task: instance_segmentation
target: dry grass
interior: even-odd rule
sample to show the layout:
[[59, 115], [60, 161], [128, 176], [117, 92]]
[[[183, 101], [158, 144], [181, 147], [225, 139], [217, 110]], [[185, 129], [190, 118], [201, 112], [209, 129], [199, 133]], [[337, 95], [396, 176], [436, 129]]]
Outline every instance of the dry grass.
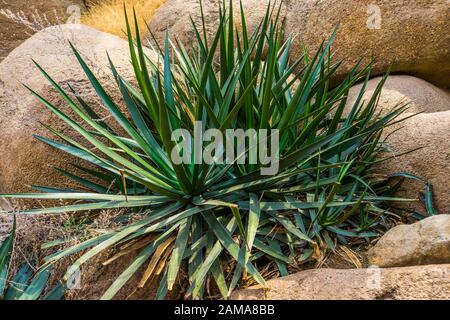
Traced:
[[[86, 215], [92, 218], [92, 223], [84, 224], [81, 216], [74, 220], [74, 215], [70, 214], [35, 216], [29, 215], [17, 216], [17, 225], [15, 242], [12, 257], [10, 276], [14, 275], [23, 263], [27, 263], [35, 272], [42, 263], [44, 257], [104, 232], [118, 227], [114, 219], [124, 214], [121, 210], [106, 210], [94, 215]], [[138, 252], [129, 248], [128, 253], [113, 261], [117, 250], [107, 250], [85, 263], [81, 269], [80, 286], [66, 292], [65, 299], [70, 300], [92, 300], [99, 299], [112, 283], [134, 260]], [[143, 287], [138, 287], [145, 270], [140, 270], [118, 293], [115, 299], [153, 299], [159, 285], [159, 278], [157, 277]], [[47, 292], [57, 284], [63, 277], [67, 269], [82, 253], [78, 253], [57, 262], [53, 267], [49, 281], [45, 292]], [[11, 231], [12, 223], [12, 216], [0, 216], [0, 236], [5, 237]], [[67, 242], [59, 246], [43, 249], [40, 245], [53, 240], [67, 240]], [[179, 299], [179, 290], [175, 289], [168, 298]]]
[[149, 23], [155, 12], [166, 0], [105, 0], [92, 6], [88, 12], [82, 17], [82, 23], [90, 26], [101, 31], [107, 32], [124, 38], [126, 35], [124, 30], [125, 28], [125, 22], [123, 8], [124, 3], [129, 13], [131, 13], [134, 7], [138, 16], [139, 28], [143, 36], [147, 30], [146, 23]]

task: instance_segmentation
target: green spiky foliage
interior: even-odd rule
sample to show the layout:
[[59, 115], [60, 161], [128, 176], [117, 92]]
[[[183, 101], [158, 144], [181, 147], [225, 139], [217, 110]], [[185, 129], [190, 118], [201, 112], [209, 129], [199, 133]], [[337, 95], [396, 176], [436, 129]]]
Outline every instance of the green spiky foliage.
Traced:
[[[79, 190], [60, 190], [49, 187], [34, 187], [43, 193], [7, 195], [20, 198], [79, 200], [75, 205], [24, 211], [19, 214], [46, 214], [119, 208], [123, 210], [119, 227], [47, 256], [43, 268], [67, 256], [83, 252], [65, 274], [67, 279], [95, 255], [114, 248], [120, 251], [114, 259], [135, 249], [138, 255], [103, 295], [103, 299], [111, 299], [142, 266], [145, 271], [140, 286], [155, 278], [160, 283], [156, 298], [162, 299], [178, 280], [187, 282], [186, 297], [205, 298], [207, 283], [214, 282], [223, 297], [227, 297], [243, 277], [265, 285], [263, 269], [271, 263], [281, 275], [287, 275], [289, 267], [314, 257], [314, 252], [356, 238], [368, 239], [384, 232], [384, 222], [393, 214], [387, 209], [392, 197], [393, 188], [372, 171], [381, 148], [381, 132], [395, 121], [405, 106], [400, 106], [385, 116], [377, 116], [375, 109], [385, 78], [381, 82], [370, 99], [363, 100], [364, 86], [349, 112], [345, 112], [349, 88], [358, 81], [368, 82], [371, 67], [358, 64], [343, 81], [333, 86], [329, 84], [341, 62], [332, 62], [330, 48], [334, 34], [313, 55], [291, 60], [292, 35], [285, 37], [279, 19], [279, 8], [271, 5], [256, 31], [249, 36], [242, 7], [240, 17], [242, 30], [235, 30], [232, 2], [226, 7], [224, 1], [217, 30], [211, 38], [206, 36], [205, 24], [194, 25], [196, 43], [189, 48], [167, 37], [163, 48], [155, 48], [159, 61], [151, 60], [145, 53], [137, 26], [134, 39], [127, 19], [129, 48], [137, 86], [121, 78], [111, 60], [111, 69], [126, 107], [126, 113], [113, 101], [75, 48], [74, 53], [100, 99], [115, 122], [115, 127], [106, 122], [80, 97], [68, 93], [38, 65], [44, 75], [53, 85], [80, 120], [72, 118], [30, 88], [31, 93], [83, 138], [73, 138], [46, 126], [59, 140], [36, 136], [40, 141], [85, 161], [87, 165], [75, 167], [81, 174], [60, 171], [81, 185]], [[280, 136], [280, 157], [278, 173], [269, 177], [261, 174], [262, 163], [200, 164], [175, 164], [170, 157], [175, 144], [170, 133], [179, 128], [194, 132], [194, 121], [200, 121], [204, 129], [278, 129]]]
[[[36, 300], [41, 297], [47, 284], [50, 274], [52, 266], [49, 265], [35, 273], [28, 263], [22, 264], [16, 273], [8, 281], [8, 277], [11, 267], [11, 258], [14, 245], [14, 241], [16, 233], [16, 220], [14, 217], [13, 227], [11, 232], [8, 237], [4, 240], [0, 246], [0, 300]], [[61, 285], [57, 285], [42, 298], [45, 300], [58, 300], [62, 299], [64, 292], [64, 287]]]

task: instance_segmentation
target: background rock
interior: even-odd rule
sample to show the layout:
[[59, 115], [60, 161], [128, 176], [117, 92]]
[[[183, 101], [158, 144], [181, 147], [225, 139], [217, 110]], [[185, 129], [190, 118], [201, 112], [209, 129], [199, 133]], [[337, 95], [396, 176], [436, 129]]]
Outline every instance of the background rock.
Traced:
[[34, 65], [31, 59], [35, 59], [55, 80], [65, 86], [70, 83], [89, 105], [101, 114], [104, 110], [88, 80], [75, 58], [68, 44], [69, 39], [80, 52], [115, 100], [120, 100], [120, 95], [110, 71], [106, 53], [108, 51], [119, 72], [128, 80], [135, 78], [129, 58], [129, 51], [127, 42], [115, 36], [100, 32], [85, 26], [73, 25], [64, 25], [48, 28], [36, 34], [13, 51], [0, 65], [0, 109], [2, 113], [0, 120], [0, 148], [3, 154], [0, 160], [0, 192], [16, 193], [17, 192], [30, 192], [30, 185], [48, 185], [69, 187], [65, 178], [55, 172], [51, 167], [56, 166], [66, 169], [76, 160], [39, 142], [31, 136], [35, 134], [48, 136], [47, 130], [41, 126], [40, 122], [50, 125], [56, 129], [66, 133], [71, 132], [63, 122], [35, 99], [21, 84], [24, 83], [70, 115], [74, 115], [56, 91], [43, 77], [40, 72]]
[[[430, 113], [450, 110], [450, 93], [435, 86], [421, 79], [415, 77], [404, 75], [390, 75], [387, 79], [383, 87], [378, 104], [377, 110], [383, 114], [390, 112], [401, 102], [409, 102], [407, 113], [415, 113], [419, 112]], [[382, 77], [377, 77], [368, 81], [363, 98], [363, 100], [369, 101]], [[354, 86], [350, 89], [347, 106], [350, 110], [358, 96], [363, 85], [363, 82]]]
[[[445, 111], [441, 112], [429, 113], [420, 114], [399, 123], [390, 128], [386, 135], [387, 137], [385, 145], [389, 150], [383, 157], [395, 157], [380, 164], [377, 169], [377, 173], [390, 174], [401, 172], [406, 172], [414, 174], [431, 183], [434, 193], [434, 197], [436, 208], [441, 213], [450, 213], [450, 193], [448, 192], [450, 177], [450, 111]], [[407, 179], [403, 187], [405, 191], [400, 192], [399, 196], [410, 198], [418, 198], [419, 192], [424, 191], [424, 184], [415, 180]], [[419, 202], [412, 203], [402, 203], [401, 205], [407, 208], [425, 213], [425, 207]], [[420, 147], [421, 149], [411, 152], [413, 150]], [[396, 130], [394, 134], [389, 134]], [[406, 152], [411, 153], [401, 155]]]
[[79, 23], [80, 15], [85, 9], [83, 0], [35, 0], [31, 1], [23, 0], [1, 0], [0, 5], [0, 62], [15, 48], [37, 31], [41, 30], [54, 24], [75, 23]]
[[[192, 41], [196, 39], [195, 33], [190, 18], [191, 16], [200, 31], [202, 26], [201, 19], [201, 14], [199, 0], [167, 0], [156, 12], [149, 25], [157, 41], [160, 45], [164, 44], [165, 35], [167, 30], [172, 39], [176, 36], [189, 50]], [[242, 2], [246, 18], [246, 22], [249, 35], [254, 32], [265, 15], [267, 8], [268, 0], [243, 0]], [[219, 7], [223, 0], [203, 0], [202, 2], [206, 28], [209, 38], [217, 30], [219, 19]], [[241, 19], [240, 14], [239, 0], [233, 0], [235, 25], [239, 28]], [[287, 13], [284, 3], [279, 16], [283, 21]], [[151, 39], [149, 34], [148, 40]]]
[[[331, 0], [285, 0], [281, 16], [286, 28], [286, 35], [293, 33], [295, 37], [292, 52], [295, 57], [303, 53], [302, 40], [310, 52], [314, 52], [319, 46], [322, 40], [327, 39], [336, 25], [341, 23], [333, 46], [335, 59], [346, 59], [337, 75], [337, 79], [344, 77], [360, 58], [364, 57], [367, 63], [372, 56], [376, 59], [373, 71], [374, 75], [383, 74], [394, 61], [392, 72], [402, 72], [418, 76], [442, 87], [450, 87], [450, 54], [448, 46], [450, 42], [450, 3], [445, 0], [378, 0], [375, 8], [372, 0], [351, 0], [347, 1]], [[189, 45], [195, 38], [189, 18], [190, 14], [200, 26], [200, 13], [198, 0], [169, 0], [159, 8], [150, 23], [150, 27], [159, 43], [162, 43], [167, 29], [172, 35], [176, 34], [185, 45]], [[267, 1], [251, 0], [242, 0], [246, 12], [250, 30], [254, 30], [264, 15]], [[217, 28], [218, 4], [222, 0], [203, 0], [207, 29], [209, 34]]]
[[392, 71], [399, 71], [418, 76], [440, 86], [450, 87], [450, 54], [449, 50], [450, 36], [450, 3], [446, 0], [380, 0], [375, 2], [371, 0], [292, 0], [287, 1], [286, 34], [292, 33], [296, 35], [293, 51], [296, 57], [303, 52], [302, 39], [310, 52], [317, 49], [323, 39], [327, 39], [336, 25], [340, 22], [340, 26], [333, 45], [335, 59], [347, 59], [340, 69], [339, 74], [343, 76], [352, 68], [361, 57], [368, 59], [374, 56], [376, 60], [374, 67], [373, 74], [385, 73], [391, 62], [394, 62]]
[[390, 268], [349, 269], [345, 270], [329, 269], [317, 269], [304, 271], [284, 277], [268, 281], [266, 289], [256, 285], [247, 289], [234, 292], [230, 298], [241, 300], [343, 300], [392, 299], [400, 300], [419, 299], [450, 299], [450, 264], [444, 265], [432, 265], [416, 267]]
[[391, 229], [379, 239], [375, 246], [368, 251], [368, 256], [369, 264], [380, 267], [394, 267], [446, 263], [450, 263], [450, 215], [443, 214], [430, 217], [410, 225], [400, 225]]

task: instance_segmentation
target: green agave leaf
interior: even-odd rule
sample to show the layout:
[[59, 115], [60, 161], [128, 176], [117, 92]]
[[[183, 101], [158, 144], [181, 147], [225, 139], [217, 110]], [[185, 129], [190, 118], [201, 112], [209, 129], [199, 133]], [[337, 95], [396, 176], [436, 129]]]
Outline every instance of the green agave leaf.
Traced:
[[65, 287], [63, 284], [59, 283], [50, 291], [43, 297], [43, 300], [63, 300], [65, 292]]
[[[176, 203], [175, 204], [169, 205], [159, 210], [153, 212], [153, 215], [126, 227], [101, 242], [77, 259], [68, 269], [64, 277], [66, 279], [70, 278], [70, 276], [80, 269], [81, 265], [97, 254], [117, 243], [121, 240], [143, 228], [162, 217], [171, 214], [180, 208], [180, 204]], [[150, 231], [156, 231], [164, 222], [168, 222], [166, 225], [171, 222], [176, 222], [185, 217], [196, 213], [189, 209], [175, 216], [173, 216], [162, 222], [153, 225]]]
[[4, 299], [7, 300], [17, 300], [24, 292], [28, 285], [28, 283], [33, 274], [33, 270], [31, 268], [28, 263], [24, 263], [19, 269], [17, 273], [13, 277], [7, 290]]
[[117, 201], [148, 201], [149, 204], [154, 203], [165, 203], [172, 199], [162, 196], [136, 196], [114, 195], [109, 194], [89, 193], [46, 193], [38, 194], [40, 193], [20, 194], [0, 194], [0, 197], [11, 198], [34, 199], [47, 199], [84, 200], [94, 200]]
[[2, 243], [0, 247], [0, 298], [2, 298], [5, 294], [7, 279], [9, 271], [10, 264], [10, 260], [14, 243], [15, 234], [16, 228], [16, 219], [14, 215], [13, 226], [12, 230], [10, 234]]
[[[289, 275], [286, 263], [282, 261], [284, 260], [282, 259], [276, 259], [275, 261], [277, 265], [280, 275], [281, 276], [287, 276]], [[283, 252], [282, 252], [280, 244], [275, 240], [271, 239], [267, 239], [268, 242], [273, 252], [282, 257], [283, 257]], [[286, 262], [289, 263], [293, 263], [291, 262]]]
[[275, 249], [272, 247], [265, 244], [260, 240], [255, 238], [254, 243], [255, 247], [259, 250], [278, 260], [282, 261], [288, 264], [292, 262], [289, 258], [283, 255], [280, 251]]
[[[154, 242], [141, 251], [138, 255], [133, 261], [122, 273], [113, 283], [103, 295], [100, 300], [109, 300], [113, 298], [119, 291], [129, 280], [148, 259], [155, 251], [159, 245], [165, 241], [181, 223], [178, 223], [170, 228], [165, 232], [156, 238]], [[158, 295], [162, 295], [159, 292]]]
[[239, 264], [243, 265], [249, 272], [259, 284], [264, 285], [266, 283], [264, 279], [255, 267], [249, 262], [244, 265], [244, 261], [239, 258], [239, 254], [240, 250], [237, 244], [233, 240], [230, 233], [228, 231], [212, 214], [202, 213], [202, 215], [217, 237], [223, 247], [236, 259]]
[[189, 217], [180, 225], [177, 238], [175, 244], [171, 257], [168, 268], [167, 279], [168, 286], [168, 290], [172, 290], [174, 284], [179, 271], [183, 256], [186, 249], [188, 239], [190, 230], [191, 222], [191, 217]]
[[80, 243], [63, 250], [50, 255], [44, 258], [44, 260], [46, 264], [50, 264], [52, 262], [56, 261], [65, 257], [79, 252], [96, 245], [112, 237], [116, 232], [111, 232], [109, 233], [103, 234], [84, 241]]
[[121, 208], [144, 207], [149, 205], [148, 201], [104, 201], [100, 202], [90, 203], [75, 205], [70, 205], [59, 207], [36, 209], [24, 210], [18, 211], [15, 213], [21, 215], [40, 214], [59, 214], [67, 212], [87, 211], [92, 210], [110, 209]]
[[[310, 209], [319, 208], [323, 206], [323, 202], [303, 202], [296, 201], [292, 202], [260, 202], [260, 210], [269, 212], [274, 211], [283, 211], [297, 209]], [[350, 202], [329, 202], [326, 207], [350, 206], [356, 204], [355, 200]], [[239, 202], [240, 208], [246, 210], [250, 209], [248, 203], [243, 202]]]
[[[211, 249], [201, 265], [195, 270], [191, 278], [191, 285], [187, 291], [186, 295], [190, 295], [194, 298], [198, 297], [203, 287], [205, 278], [210, 271], [213, 264], [218, 259], [224, 248], [219, 240], [217, 240]], [[237, 226], [237, 224], [234, 217], [231, 218], [226, 227], [226, 231], [233, 233]]]
[[46, 287], [48, 279], [49, 278], [52, 267], [53, 266], [49, 265], [39, 271], [31, 280], [30, 284], [28, 286], [22, 294], [18, 299], [19, 300], [37, 300]]
[[217, 285], [222, 296], [225, 297], [227, 296], [229, 291], [225, 277], [223, 270], [219, 262], [219, 260], [216, 260], [213, 265], [211, 269], [212, 276], [213, 276]]

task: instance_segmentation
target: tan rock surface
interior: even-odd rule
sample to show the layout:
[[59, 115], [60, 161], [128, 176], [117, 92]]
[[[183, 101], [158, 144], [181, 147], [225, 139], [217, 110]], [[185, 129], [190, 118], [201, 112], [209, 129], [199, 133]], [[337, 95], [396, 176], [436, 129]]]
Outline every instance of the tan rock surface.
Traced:
[[[346, 59], [337, 74], [337, 79], [343, 78], [362, 56], [367, 62], [372, 56], [376, 59], [373, 74], [383, 74], [394, 61], [392, 72], [398, 71], [418, 76], [442, 87], [450, 87], [450, 54], [449, 50], [450, 36], [450, 3], [445, 0], [380, 0], [375, 3], [371, 0], [285, 0], [280, 16], [286, 28], [285, 35], [294, 34], [295, 40], [292, 49], [292, 56], [298, 56], [303, 53], [302, 40], [310, 52], [315, 51], [323, 40], [328, 38], [336, 25], [341, 23], [333, 46], [335, 59]], [[173, 35], [177, 35], [184, 44], [188, 46], [196, 39], [189, 18], [190, 14], [200, 27], [200, 12], [198, 0], [169, 0], [159, 8], [149, 24], [159, 43], [162, 43], [167, 30]], [[242, 0], [250, 30], [254, 30], [264, 15], [267, 1], [253, 0]], [[218, 5], [222, 0], [203, 0], [208, 34], [217, 29]]]
[[[420, 114], [401, 122], [389, 129], [387, 133], [391, 132], [398, 129], [395, 133], [388, 136], [385, 145], [389, 150], [384, 156], [394, 156], [394, 158], [382, 163], [378, 169], [378, 173], [390, 174], [400, 172], [406, 172], [414, 174], [431, 183], [433, 190], [435, 207], [441, 213], [450, 213], [450, 194], [449, 190], [450, 172], [450, 111], [444, 111], [442, 112], [428, 113]], [[403, 187], [406, 190], [398, 195], [408, 198], [418, 198], [419, 192], [424, 192], [424, 184], [417, 181], [408, 179]], [[425, 212], [425, 207], [419, 202], [414, 202], [404, 206], [421, 212]], [[420, 148], [420, 149], [401, 156], [401, 154], [415, 149]]]
[[[171, 38], [177, 37], [189, 50], [192, 41], [196, 39], [195, 33], [190, 18], [191, 17], [201, 31], [202, 26], [200, 5], [198, 0], [169, 0], [157, 10], [149, 25], [156, 39], [160, 45], [164, 43], [166, 32], [167, 30]], [[242, 0], [244, 11], [246, 14], [246, 22], [249, 36], [255, 31], [266, 13], [268, 0]], [[219, 19], [219, 7], [223, 0], [203, 0], [202, 2], [205, 19], [205, 25], [209, 37], [217, 30]], [[239, 0], [233, 0], [235, 25], [240, 28], [241, 22]], [[284, 3], [279, 17], [283, 20], [287, 13]]]
[[368, 256], [369, 264], [381, 267], [407, 266], [446, 263], [450, 263], [450, 215], [444, 214], [430, 217], [410, 225], [400, 225], [391, 229], [379, 239], [375, 246], [368, 251]]
[[397, 268], [386, 268], [350, 269], [343, 270], [333, 269], [317, 269], [304, 271], [284, 277], [268, 281], [266, 289], [256, 285], [247, 289], [234, 292], [230, 298], [241, 300], [362, 300], [389, 299], [401, 300], [418, 299], [450, 299], [450, 264], [443, 265], [432, 265]]
[[[439, 88], [419, 78], [403, 75], [390, 75], [387, 79], [383, 87], [378, 104], [378, 111], [384, 114], [390, 112], [400, 103], [409, 103], [406, 113], [415, 113], [419, 112], [430, 113], [450, 110], [450, 92]], [[363, 100], [369, 101], [382, 77], [377, 77], [368, 81], [363, 98]], [[356, 100], [363, 86], [363, 82], [354, 86], [350, 89], [347, 107], [351, 108]]]
[[125, 78], [130, 80], [134, 78], [129, 59], [128, 43], [118, 37], [97, 31], [85, 26], [63, 25], [45, 29], [26, 41], [12, 52], [0, 65], [0, 109], [2, 113], [0, 120], [0, 147], [2, 154], [0, 161], [0, 192], [30, 192], [30, 185], [47, 185], [68, 187], [67, 180], [53, 170], [54, 166], [68, 168], [76, 159], [66, 156], [61, 152], [47, 146], [33, 138], [33, 134], [49, 136], [47, 130], [40, 126], [41, 121], [65, 133], [69, 132], [67, 125], [36, 100], [22, 84], [26, 84], [52, 103], [60, 107], [66, 112], [71, 113], [69, 109], [56, 91], [43, 77], [31, 60], [34, 59], [58, 82], [65, 87], [69, 82], [85, 101], [102, 115], [104, 110], [88, 80], [75, 58], [69, 46], [68, 41], [72, 42], [92, 67], [94, 72], [115, 100], [120, 101], [120, 95], [110, 72], [106, 54], [107, 50], [119, 71]]
[[0, 62], [14, 49], [36, 32], [54, 24], [77, 23], [84, 8], [84, 0], [35, 0], [31, 1], [23, 0], [1, 0], [0, 5]]
[[383, 74], [392, 62], [394, 62], [392, 71], [400, 71], [415, 75], [441, 86], [450, 86], [450, 53], [449, 49], [450, 37], [450, 3], [445, 0], [380, 0], [375, 2], [371, 0], [292, 0], [287, 2], [286, 34], [292, 33], [297, 35], [293, 49], [294, 55], [300, 55], [303, 51], [301, 41], [305, 42], [306, 48], [311, 51], [316, 50], [322, 40], [328, 38], [336, 25], [341, 23], [334, 44], [334, 59], [347, 59], [338, 73], [343, 76], [352, 68], [361, 57], [369, 59], [373, 56], [376, 60], [374, 67], [373, 74]]

